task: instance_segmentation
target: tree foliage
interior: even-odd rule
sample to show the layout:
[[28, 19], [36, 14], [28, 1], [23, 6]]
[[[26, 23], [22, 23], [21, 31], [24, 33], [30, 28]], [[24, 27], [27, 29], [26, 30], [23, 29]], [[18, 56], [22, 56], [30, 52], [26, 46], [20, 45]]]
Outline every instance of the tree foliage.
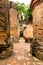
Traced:
[[32, 15], [31, 8], [30, 10], [30, 5], [28, 5], [30, 4], [26, 5], [23, 3], [21, 3], [17, 2], [18, 8], [18, 12], [22, 14], [23, 13], [24, 14], [24, 18], [25, 20]]

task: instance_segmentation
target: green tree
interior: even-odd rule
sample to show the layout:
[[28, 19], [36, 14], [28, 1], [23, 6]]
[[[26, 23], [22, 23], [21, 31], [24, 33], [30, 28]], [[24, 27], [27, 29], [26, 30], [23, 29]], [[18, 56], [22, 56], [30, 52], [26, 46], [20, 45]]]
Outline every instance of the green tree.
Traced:
[[20, 13], [24, 12], [25, 8], [25, 4], [23, 3], [21, 3], [17, 2], [18, 8], [18, 12]]
[[32, 15], [31, 8], [30, 10], [30, 5], [28, 5], [30, 4], [26, 5], [23, 3], [21, 3], [17, 2], [18, 8], [18, 12], [22, 14], [23, 12], [24, 16], [25, 19], [23, 20], [25, 20]]

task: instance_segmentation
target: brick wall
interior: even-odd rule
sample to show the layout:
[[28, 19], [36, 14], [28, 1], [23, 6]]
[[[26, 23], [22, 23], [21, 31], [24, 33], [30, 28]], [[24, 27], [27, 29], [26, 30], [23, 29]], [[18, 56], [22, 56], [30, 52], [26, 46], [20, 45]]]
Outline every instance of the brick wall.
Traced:
[[33, 38], [33, 25], [30, 23], [29, 22], [27, 26], [26, 24], [26, 28], [23, 32], [23, 36], [26, 38]]
[[20, 27], [18, 18], [17, 5], [15, 3], [11, 2], [9, 3], [11, 3], [10, 6], [11, 4], [10, 8], [11, 6], [10, 11], [10, 36], [14, 38], [18, 39], [20, 35]]
[[34, 37], [41, 38], [43, 38], [43, 4], [42, 2], [40, 6], [39, 4], [38, 6], [34, 8], [33, 13], [33, 19], [34, 31]]
[[[31, 45], [32, 50], [32, 54], [38, 58], [42, 60], [43, 60], [43, 50], [42, 52], [43, 48], [43, 1], [41, 0], [40, 1], [38, 0], [33, 1], [33, 0], [32, 1], [31, 6], [33, 7], [31, 7], [33, 14], [33, 34], [34, 38], [35, 38], [33, 42], [34, 44]], [[34, 49], [33, 50], [33, 48], [34, 48]]]
[[[9, 28], [8, 28], [9, 23], [8, 23], [8, 7], [9, 7], [8, 4], [10, 2], [7, 0], [5, 1], [3, 0], [0, 1], [0, 41], [2, 41], [5, 40], [8, 36], [7, 35], [9, 32], [8, 31]], [[7, 1], [7, 2], [6, 2]], [[6, 3], [7, 3], [7, 4]], [[7, 6], [8, 6], [8, 7]]]

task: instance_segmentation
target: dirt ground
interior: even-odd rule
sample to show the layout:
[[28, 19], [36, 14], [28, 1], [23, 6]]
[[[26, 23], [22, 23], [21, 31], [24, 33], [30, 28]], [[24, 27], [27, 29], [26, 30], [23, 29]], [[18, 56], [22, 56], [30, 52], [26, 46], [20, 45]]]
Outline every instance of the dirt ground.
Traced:
[[19, 41], [19, 43], [13, 43], [14, 48], [13, 51], [13, 55], [6, 59], [2, 60], [0, 60], [0, 65], [43, 65], [43, 62], [37, 59], [30, 54], [30, 44], [32, 43], [25, 43], [25, 41], [22, 37]]

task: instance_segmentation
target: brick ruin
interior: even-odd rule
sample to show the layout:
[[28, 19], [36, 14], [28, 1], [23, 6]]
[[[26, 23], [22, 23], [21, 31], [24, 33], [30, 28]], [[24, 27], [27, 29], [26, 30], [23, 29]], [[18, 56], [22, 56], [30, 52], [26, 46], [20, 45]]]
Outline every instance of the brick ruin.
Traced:
[[11, 1], [7, 0], [1, 0], [0, 3], [0, 58], [3, 59], [11, 55], [13, 51], [13, 46], [12, 41], [17, 42], [18, 42], [18, 41], [20, 37], [20, 27], [18, 13], [18, 9], [17, 4]]
[[26, 25], [23, 31], [23, 37], [25, 38], [25, 42], [30, 43], [32, 42], [33, 38], [33, 23], [29, 20], [27, 20], [26, 23]]
[[10, 37], [15, 41], [13, 42], [18, 42], [18, 41], [20, 37], [20, 26], [18, 16], [18, 9], [17, 4], [11, 1], [10, 2]]
[[33, 13], [33, 35], [34, 37], [33, 44], [31, 44], [31, 51], [32, 55], [33, 55], [38, 58], [42, 60], [43, 60], [43, 0], [32, 0], [31, 4], [31, 8]]
[[1, 0], [0, 3], [0, 58], [2, 59], [7, 57], [11, 55], [13, 51], [13, 46], [11, 42], [10, 41], [10, 28], [9, 15], [9, 1], [7, 0]]

